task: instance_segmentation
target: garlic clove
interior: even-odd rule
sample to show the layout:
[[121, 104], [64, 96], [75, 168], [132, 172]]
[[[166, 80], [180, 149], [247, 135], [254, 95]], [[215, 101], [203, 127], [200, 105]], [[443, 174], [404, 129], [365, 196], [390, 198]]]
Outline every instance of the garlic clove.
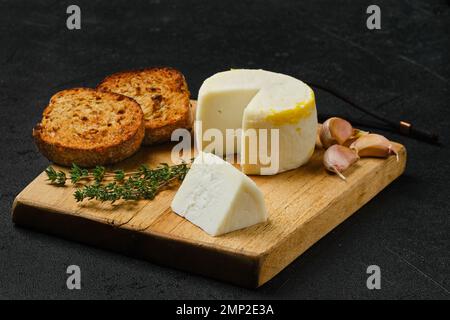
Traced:
[[383, 136], [378, 134], [368, 134], [362, 136], [355, 141], [350, 145], [350, 149], [354, 150], [361, 157], [381, 157], [385, 158], [391, 155], [395, 154], [398, 162], [399, 158], [397, 150], [394, 148], [392, 142]]
[[330, 123], [329, 127], [332, 137], [336, 140], [338, 144], [342, 145], [345, 141], [351, 137], [353, 133], [353, 129], [351, 124], [347, 121], [343, 119], [339, 118], [334, 118]]
[[392, 143], [391, 146], [390, 150], [392, 155], [393, 153], [396, 157], [397, 163], [399, 160], [399, 152], [401, 148], [399, 144], [395, 144], [391, 142]]
[[346, 180], [346, 177], [342, 173], [358, 160], [359, 158], [355, 151], [347, 147], [339, 145], [333, 145], [327, 149], [324, 154], [323, 161], [325, 167], [328, 171], [336, 173], [341, 179]]
[[369, 133], [368, 131], [364, 131], [359, 129], [353, 128], [353, 131], [351, 137], [350, 137], [342, 144], [347, 147], [348, 147], [359, 138], [364, 135], [370, 134]]
[[366, 135], [370, 133], [369, 131], [366, 131], [354, 128], [352, 134], [352, 138], [357, 138], [355, 139], [362, 137], [360, 136]]
[[331, 135], [331, 133], [329, 127], [330, 122], [331, 118], [330, 118], [323, 123], [320, 129], [320, 133], [319, 136], [321, 144], [324, 147], [322, 148], [327, 148], [336, 143], [335, 142], [335, 141]]
[[326, 148], [337, 143], [341, 145], [352, 136], [353, 132], [353, 128], [349, 122], [341, 118], [333, 117], [326, 120], [323, 124], [320, 133], [320, 138], [322, 145]]
[[322, 128], [322, 124], [319, 123], [317, 127], [316, 141], [315, 144], [317, 148], [322, 148], [323, 146], [320, 139], [320, 135]]

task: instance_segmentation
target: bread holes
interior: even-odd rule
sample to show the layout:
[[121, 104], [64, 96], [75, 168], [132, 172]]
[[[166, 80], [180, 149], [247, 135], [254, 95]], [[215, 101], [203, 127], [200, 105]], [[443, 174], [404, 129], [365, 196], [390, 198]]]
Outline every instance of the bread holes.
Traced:
[[156, 104], [154, 105], [159, 105], [157, 106], [161, 105], [163, 98], [163, 96], [159, 94], [155, 94], [157, 95], [154, 95], [151, 97], [152, 101]]
[[122, 115], [120, 116], [118, 116], [116, 120], [116, 122], [120, 125], [121, 125], [123, 120], [124, 120], [125, 117]]
[[158, 88], [156, 87], [148, 87], [150, 88], [146, 88], [146, 92], [147, 91], [151, 93], [156, 93], [162, 91]]

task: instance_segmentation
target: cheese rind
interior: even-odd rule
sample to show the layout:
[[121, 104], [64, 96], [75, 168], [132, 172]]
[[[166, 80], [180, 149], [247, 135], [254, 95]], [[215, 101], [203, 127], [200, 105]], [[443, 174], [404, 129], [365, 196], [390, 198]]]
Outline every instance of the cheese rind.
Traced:
[[[199, 91], [196, 119], [201, 121], [201, 130], [195, 131], [196, 145], [202, 149], [220, 155], [239, 152], [242, 171], [247, 174], [274, 174], [299, 167], [308, 161], [315, 144], [317, 117], [314, 94], [311, 88], [301, 81], [287, 75], [261, 70], [238, 69], [218, 73], [205, 80]], [[211, 145], [211, 141], [203, 135], [209, 129], [221, 131], [225, 141], [222, 146], [215, 144], [213, 149], [207, 147]], [[242, 135], [234, 139], [235, 148], [226, 148], [230, 136], [226, 134], [226, 129], [238, 129], [242, 129]], [[269, 166], [261, 157], [265, 152], [272, 158], [272, 162]], [[249, 137], [256, 131], [256, 141], [252, 147]], [[264, 134], [268, 143], [264, 145], [260, 139]], [[272, 129], [278, 130], [278, 140], [273, 133]], [[251, 160], [256, 158], [256, 162]]]
[[171, 206], [173, 211], [201, 228], [209, 234], [215, 236], [251, 226], [267, 220], [267, 214], [262, 193], [251, 179], [227, 162], [212, 154], [201, 152], [196, 158], [173, 200]]

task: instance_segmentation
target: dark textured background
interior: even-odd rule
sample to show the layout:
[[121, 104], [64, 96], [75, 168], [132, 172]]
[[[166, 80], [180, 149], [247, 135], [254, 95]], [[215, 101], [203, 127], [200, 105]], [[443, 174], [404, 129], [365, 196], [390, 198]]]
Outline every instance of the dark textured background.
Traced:
[[[0, 1], [0, 164], [0, 298], [230, 298], [315, 298], [446, 298], [450, 297], [449, 150], [449, 34], [450, 10], [448, 1], [375, 1], [382, 9], [382, 30], [370, 31], [365, 26], [367, 6], [372, 2], [360, 1], [161, 1], [75, 1], [82, 8], [82, 30], [70, 32], [65, 26], [67, 6], [73, 1]], [[248, 290], [27, 230], [14, 227], [10, 219], [10, 209], [14, 196], [49, 164], [35, 149], [31, 137], [31, 129], [37, 121], [50, 96], [60, 89], [76, 86], [94, 86], [106, 75], [115, 71], [155, 65], [166, 65], [179, 68], [185, 74], [194, 98], [202, 81], [213, 73], [233, 67], [263, 68], [292, 75], [308, 81], [327, 82], [371, 108], [386, 100], [398, 98], [391, 103], [379, 108], [379, 112], [396, 119], [402, 118], [440, 133], [445, 147], [436, 147], [392, 134], [387, 135], [407, 146], [409, 157], [407, 172], [353, 216], [315, 245], [270, 282], [258, 290]], [[318, 111], [357, 117], [362, 116], [330, 95], [316, 91]], [[82, 291], [70, 291], [65, 288], [66, 266], [78, 264], [82, 271]], [[372, 264], [380, 265], [382, 272], [382, 290], [372, 292], [366, 288], [366, 267]]]

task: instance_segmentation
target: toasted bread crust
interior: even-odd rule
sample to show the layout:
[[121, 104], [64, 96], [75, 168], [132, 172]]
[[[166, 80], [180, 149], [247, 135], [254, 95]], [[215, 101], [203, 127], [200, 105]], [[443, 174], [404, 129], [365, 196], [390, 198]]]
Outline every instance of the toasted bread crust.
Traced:
[[142, 111], [139, 105], [132, 99], [118, 94], [102, 92], [93, 89], [83, 88], [76, 88], [59, 92], [53, 96], [43, 113], [43, 117], [33, 130], [33, 136], [36, 144], [43, 155], [53, 162], [65, 166], [69, 166], [75, 163], [80, 166], [89, 167], [114, 163], [122, 160], [134, 154], [139, 148], [143, 140], [145, 130]]
[[151, 68], [136, 70], [119, 72], [107, 77], [98, 85], [97, 89], [122, 94], [134, 99], [139, 103], [144, 112], [145, 128], [145, 135], [143, 144], [150, 145], [170, 141], [171, 135], [174, 130], [178, 128], [184, 128], [191, 129], [193, 118], [190, 102], [190, 95], [186, 81], [182, 73], [175, 69], [166, 67]]

